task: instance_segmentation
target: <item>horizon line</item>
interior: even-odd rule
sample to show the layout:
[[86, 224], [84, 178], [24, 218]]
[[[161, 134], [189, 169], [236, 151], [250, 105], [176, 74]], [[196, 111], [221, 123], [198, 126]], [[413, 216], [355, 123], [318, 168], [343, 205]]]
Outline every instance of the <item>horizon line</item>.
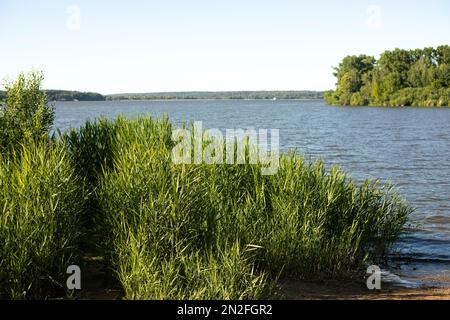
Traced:
[[[192, 93], [225, 93], [258, 92], [323, 92], [334, 89], [319, 90], [315, 89], [281, 89], [283, 90], [277, 89], [273, 90], [269, 89], [255, 90], [248, 89], [238, 90], [190, 90], [182, 91], [184, 90], [170, 91], [154, 91], [132, 92], [124, 92], [106, 93], [106, 94], [95, 91], [74, 90], [70, 89], [53, 89], [55, 88], [47, 89], [41, 89], [47, 91], [63, 91], [70, 92], [91, 93], [95, 93], [100, 94], [104, 96], [119, 95], [125, 95], [130, 94], [128, 95], [141, 94], [159, 94]], [[5, 91], [3, 87], [1, 91]]]

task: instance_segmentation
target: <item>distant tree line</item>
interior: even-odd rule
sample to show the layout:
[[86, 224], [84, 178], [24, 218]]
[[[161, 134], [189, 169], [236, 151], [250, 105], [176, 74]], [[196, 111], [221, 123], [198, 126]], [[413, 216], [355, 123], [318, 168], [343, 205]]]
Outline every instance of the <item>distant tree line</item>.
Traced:
[[102, 101], [106, 100], [105, 96], [102, 95], [98, 93], [92, 92], [67, 91], [65, 90], [46, 90], [47, 95], [49, 100], [54, 101], [77, 101], [75, 100], [82, 101]]
[[222, 92], [168, 92], [146, 93], [138, 93], [118, 94], [106, 96], [108, 100], [166, 100], [189, 99], [275, 99], [323, 99], [323, 92], [317, 91], [224, 91]]
[[[98, 93], [90, 92], [84, 92], [60, 90], [45, 90], [49, 101], [93, 101], [116, 100], [157, 100], [206, 99], [292, 99], [323, 99], [323, 92], [319, 91], [237, 91], [215, 92], [168, 92], [146, 93], [132, 93], [105, 95], [105, 96]], [[4, 99], [5, 95], [4, 91], [0, 91], [0, 100]]]
[[363, 55], [346, 56], [332, 74], [337, 78], [336, 90], [325, 92], [325, 99], [328, 104], [337, 105], [353, 105], [396, 106], [450, 106], [450, 46], [444, 45], [436, 48], [429, 48], [410, 50], [397, 49], [383, 52], [378, 60], [371, 56]]
[[[46, 94], [49, 101], [102, 101], [106, 100], [106, 97], [98, 93], [90, 92], [69, 91], [65, 90], [43, 90]], [[0, 91], [0, 101], [6, 98], [5, 91]]]

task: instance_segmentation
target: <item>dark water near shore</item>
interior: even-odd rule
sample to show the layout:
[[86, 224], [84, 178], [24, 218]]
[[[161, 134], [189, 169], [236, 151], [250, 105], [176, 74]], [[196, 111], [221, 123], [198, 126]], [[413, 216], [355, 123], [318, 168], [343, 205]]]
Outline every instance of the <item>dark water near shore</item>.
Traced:
[[380, 178], [383, 183], [389, 181], [395, 184], [400, 193], [416, 210], [412, 217], [413, 223], [420, 223], [420, 229], [402, 238], [398, 246], [401, 255], [394, 260], [393, 270], [403, 278], [412, 279], [416, 277], [450, 275], [450, 261], [450, 109], [349, 107], [325, 107], [323, 101], [260, 101], [226, 100], [222, 101], [137, 101], [115, 102], [57, 102], [55, 127], [63, 130], [82, 125], [85, 120], [105, 116], [112, 118], [121, 113], [127, 116], [150, 113], [158, 118], [166, 113], [175, 124], [187, 120], [203, 121], [203, 127], [223, 129], [230, 128], [280, 129], [280, 145], [283, 150], [296, 148], [309, 159], [323, 158], [327, 166], [335, 164], [340, 166], [356, 180]]

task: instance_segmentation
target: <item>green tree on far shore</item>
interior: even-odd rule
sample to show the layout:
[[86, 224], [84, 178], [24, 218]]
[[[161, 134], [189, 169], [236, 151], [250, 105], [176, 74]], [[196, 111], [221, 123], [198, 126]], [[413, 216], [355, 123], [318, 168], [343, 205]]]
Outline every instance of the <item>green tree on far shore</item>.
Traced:
[[397, 49], [383, 52], [377, 61], [374, 57], [363, 55], [345, 57], [332, 74], [337, 78], [336, 90], [325, 92], [325, 99], [328, 104], [337, 105], [353, 105], [396, 106], [450, 106], [450, 46], [444, 45], [436, 48], [429, 48], [410, 50]]

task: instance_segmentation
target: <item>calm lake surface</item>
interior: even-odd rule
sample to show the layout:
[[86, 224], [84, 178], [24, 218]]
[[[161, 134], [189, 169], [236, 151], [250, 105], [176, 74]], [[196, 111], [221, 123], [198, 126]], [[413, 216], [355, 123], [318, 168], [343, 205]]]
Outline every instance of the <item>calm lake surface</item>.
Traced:
[[297, 149], [309, 159], [323, 159], [327, 166], [339, 165], [356, 180], [380, 178], [382, 182], [390, 181], [396, 186], [400, 193], [416, 210], [412, 217], [412, 222], [420, 224], [420, 228], [403, 237], [397, 247], [400, 252], [393, 260], [390, 271], [408, 281], [429, 276], [449, 276], [450, 265], [450, 109], [350, 107], [337, 107], [325, 106], [323, 101], [280, 100], [276, 101], [256, 100], [218, 100], [210, 101], [197, 100], [193, 101], [138, 101], [104, 102], [57, 102], [55, 127], [64, 130], [82, 125], [86, 120], [104, 116], [112, 118], [119, 114], [130, 116], [150, 113], [157, 118], [167, 114], [173, 123], [178, 124], [189, 120], [203, 121], [203, 128], [231, 128], [280, 129], [280, 145], [283, 150]]

